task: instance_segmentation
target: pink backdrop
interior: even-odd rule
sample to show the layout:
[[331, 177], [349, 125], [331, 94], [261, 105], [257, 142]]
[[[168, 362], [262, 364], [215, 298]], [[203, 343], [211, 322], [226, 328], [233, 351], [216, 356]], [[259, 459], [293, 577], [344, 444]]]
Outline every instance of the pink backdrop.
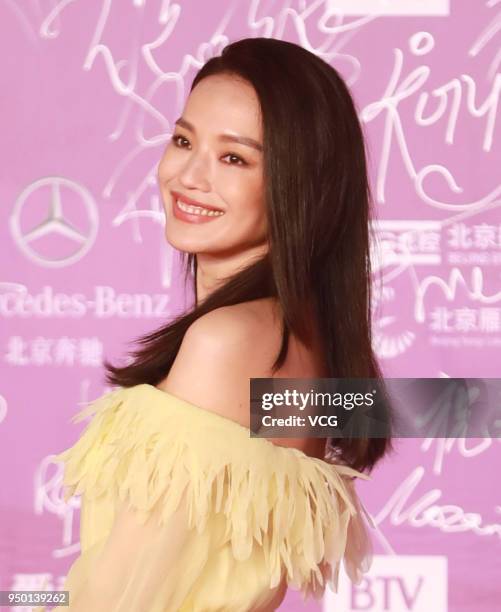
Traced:
[[[155, 181], [156, 165], [198, 67], [230, 41], [243, 37], [266, 36], [292, 41], [320, 54], [342, 73], [354, 93], [369, 143], [372, 183], [377, 204], [374, 262], [384, 282], [375, 310], [375, 348], [388, 377], [499, 377], [501, 346], [501, 205], [499, 123], [501, 2], [445, 0], [243, 1], [64, 0], [6, 0], [0, 7], [2, 70], [0, 105], [2, 127], [0, 308], [2, 369], [0, 388], [0, 572], [2, 589], [36, 589], [48, 574], [57, 589], [78, 551], [79, 502], [63, 503], [60, 468], [50, 458], [75, 440], [81, 427], [68, 422], [79, 406], [104, 393], [102, 359], [122, 360], [133, 339], [189, 305], [192, 296], [184, 294], [178, 259], [164, 239], [164, 216]], [[357, 487], [378, 528], [373, 533], [377, 555], [371, 572], [360, 588], [352, 590], [344, 581], [337, 599], [326, 593], [324, 610], [495, 612], [501, 604], [501, 503], [498, 483], [500, 440], [397, 440], [398, 452], [375, 469], [372, 480]], [[317, 604], [303, 605], [297, 593], [290, 591], [280, 610], [318, 610]]]

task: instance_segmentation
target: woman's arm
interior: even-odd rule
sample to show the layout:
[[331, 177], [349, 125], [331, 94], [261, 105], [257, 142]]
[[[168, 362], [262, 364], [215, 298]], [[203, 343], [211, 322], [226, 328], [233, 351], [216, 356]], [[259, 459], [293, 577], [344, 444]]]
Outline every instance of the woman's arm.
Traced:
[[152, 609], [154, 602], [159, 601], [162, 592], [166, 594], [176, 589], [176, 567], [181, 559], [183, 549], [188, 541], [187, 510], [183, 498], [176, 512], [171, 515], [165, 525], [159, 525], [160, 506], [142, 523], [138, 512], [126, 503], [121, 502], [111, 531], [96, 559], [89, 568], [85, 583], [81, 585], [77, 593], [70, 592], [69, 612], [111, 612]]
[[[78, 587], [70, 591], [70, 612], [126, 612], [151, 609], [156, 596], [166, 610], [172, 597], [179, 596], [182, 586], [175, 583], [183, 570], [182, 556], [190, 547], [191, 538], [197, 538], [198, 553], [204, 545], [200, 534], [190, 533], [188, 526], [188, 509], [184, 496], [177, 510], [164, 525], [160, 525], [160, 505], [143, 525], [137, 510], [124, 502], [118, 507], [112, 529], [105, 542], [101, 544], [97, 556], [87, 556], [78, 572], [85, 580], [74, 580]], [[247, 323], [223, 308], [210, 313], [192, 324], [186, 334], [168, 376], [160, 387], [177, 397], [236, 421], [247, 424], [249, 399], [248, 393], [249, 359], [256, 339]], [[146, 470], [137, 474], [138, 480], [152, 477]], [[247, 402], [242, 405], [241, 394]], [[170, 493], [166, 484], [166, 497]]]

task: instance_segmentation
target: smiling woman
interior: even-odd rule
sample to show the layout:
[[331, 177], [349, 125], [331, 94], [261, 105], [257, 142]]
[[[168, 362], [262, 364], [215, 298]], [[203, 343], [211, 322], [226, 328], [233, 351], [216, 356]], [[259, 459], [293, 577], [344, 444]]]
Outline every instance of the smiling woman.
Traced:
[[[249, 258], [262, 256], [267, 250], [267, 227], [265, 210], [262, 141], [262, 124], [259, 101], [252, 85], [235, 75], [217, 74], [203, 79], [191, 92], [182, 116], [176, 122], [176, 130], [164, 152], [158, 168], [159, 185], [163, 198], [166, 217], [166, 238], [172, 246], [183, 252], [196, 253], [201, 290], [198, 298], [204, 298], [215, 278], [227, 270], [228, 274], [248, 262]], [[218, 212], [209, 214], [210, 209]]]
[[369, 193], [362, 132], [350, 93], [335, 69], [296, 44], [257, 37], [228, 44], [221, 56], [210, 59], [197, 74], [181, 117], [158, 165], [158, 181], [165, 209], [167, 242], [183, 254], [187, 275], [192, 271], [195, 303], [192, 309], [140, 339], [129, 365], [120, 368], [106, 362], [108, 383], [120, 387], [96, 400], [78, 418], [93, 417], [75, 445], [57, 456], [64, 464], [68, 494], [82, 493], [81, 554], [70, 569], [65, 586], [70, 592], [70, 611], [147, 612], [270, 612], [279, 607], [289, 586], [307, 596], [321, 597], [327, 584], [337, 590], [341, 562], [352, 582], [359, 582], [372, 561], [366, 514], [353, 485], [391, 449], [390, 438], [251, 438], [249, 384], [250, 378], [382, 377], [372, 349], [370, 324]]

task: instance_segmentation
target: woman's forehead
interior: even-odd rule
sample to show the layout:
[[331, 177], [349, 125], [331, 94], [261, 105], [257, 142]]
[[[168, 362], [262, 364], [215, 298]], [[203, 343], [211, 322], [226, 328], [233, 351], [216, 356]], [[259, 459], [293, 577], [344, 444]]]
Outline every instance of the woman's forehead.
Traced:
[[205, 78], [197, 84], [188, 97], [182, 116], [196, 128], [198, 122], [208, 123], [213, 131], [219, 131], [224, 128], [230, 130], [239, 130], [243, 127], [255, 130], [248, 136], [260, 137], [261, 117], [259, 101], [254, 89], [250, 84], [245, 81], [224, 75], [215, 75]]

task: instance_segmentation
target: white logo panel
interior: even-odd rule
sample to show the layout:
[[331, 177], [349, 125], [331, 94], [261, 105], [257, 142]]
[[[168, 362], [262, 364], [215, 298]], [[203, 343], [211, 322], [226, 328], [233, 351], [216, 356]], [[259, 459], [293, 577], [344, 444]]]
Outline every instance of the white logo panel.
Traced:
[[347, 612], [431, 612], [447, 612], [447, 558], [443, 556], [405, 555], [374, 555], [372, 566], [359, 585], [353, 585], [342, 568], [339, 575], [339, 586], [337, 595], [327, 587], [325, 592], [323, 610], [325, 612], [340, 610]]
[[328, 0], [328, 8], [329, 12], [358, 16], [363, 15], [402, 16], [449, 16], [449, 0], [339, 0]]

